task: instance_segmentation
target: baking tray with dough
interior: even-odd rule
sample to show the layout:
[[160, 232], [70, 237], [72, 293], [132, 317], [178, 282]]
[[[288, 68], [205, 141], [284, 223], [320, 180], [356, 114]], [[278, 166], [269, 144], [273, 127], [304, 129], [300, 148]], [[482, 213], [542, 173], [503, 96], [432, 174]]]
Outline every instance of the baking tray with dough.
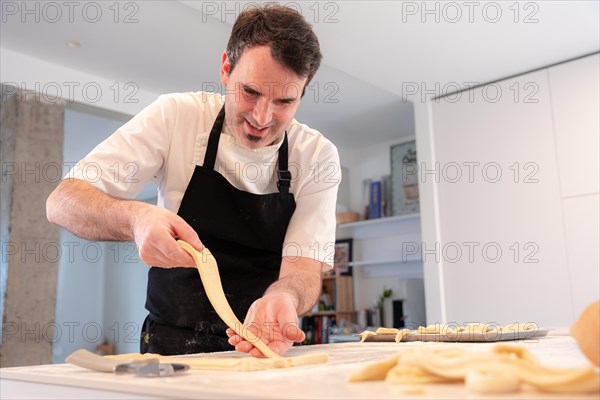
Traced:
[[550, 329], [541, 329], [533, 324], [519, 324], [509, 325], [502, 327], [490, 327], [489, 325], [477, 324], [474, 324], [463, 327], [459, 327], [447, 325], [432, 325], [425, 327], [420, 327], [415, 330], [388, 328], [378, 328], [375, 332], [367, 331], [354, 335], [360, 337], [362, 342], [412, 342], [416, 341], [431, 342], [491, 342], [534, 339], [543, 337], [547, 335]]
[[[542, 329], [535, 331], [526, 331], [484, 332], [455, 332], [446, 334], [436, 333], [423, 333], [415, 332], [404, 335], [401, 341], [404, 342], [423, 341], [428, 342], [490, 342], [517, 340], [523, 340], [543, 337], [548, 334], [549, 329]], [[394, 342], [397, 334], [377, 334], [368, 336], [365, 340], [367, 342]], [[360, 334], [354, 335], [360, 337]]]

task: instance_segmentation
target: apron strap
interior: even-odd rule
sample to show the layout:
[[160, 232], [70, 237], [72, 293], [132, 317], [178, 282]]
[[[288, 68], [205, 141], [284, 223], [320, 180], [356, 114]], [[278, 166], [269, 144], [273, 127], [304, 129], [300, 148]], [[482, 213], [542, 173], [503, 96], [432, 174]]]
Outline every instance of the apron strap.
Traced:
[[216, 160], [217, 152], [221, 133], [225, 116], [225, 106], [223, 105], [213, 125], [210, 133], [206, 151], [203, 166], [213, 170]]
[[280, 193], [284, 194], [288, 194], [289, 192], [292, 177], [291, 173], [288, 169], [288, 149], [287, 130], [284, 134], [284, 139], [279, 149], [278, 160], [279, 168], [277, 172], [278, 174], [278, 179], [277, 186]]

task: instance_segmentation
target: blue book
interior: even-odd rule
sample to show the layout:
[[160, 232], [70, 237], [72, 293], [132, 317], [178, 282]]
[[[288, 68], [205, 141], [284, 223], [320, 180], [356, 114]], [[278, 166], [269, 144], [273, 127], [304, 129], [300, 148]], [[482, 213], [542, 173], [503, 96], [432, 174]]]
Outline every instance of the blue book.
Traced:
[[381, 218], [381, 181], [372, 181], [370, 186], [370, 190], [369, 213], [369, 219]]

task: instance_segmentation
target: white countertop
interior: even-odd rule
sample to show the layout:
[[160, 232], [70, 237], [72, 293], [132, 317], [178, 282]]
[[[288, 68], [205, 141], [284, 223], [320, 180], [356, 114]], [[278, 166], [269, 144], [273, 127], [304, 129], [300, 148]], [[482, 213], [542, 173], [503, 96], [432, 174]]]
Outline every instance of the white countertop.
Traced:
[[[425, 386], [424, 392], [420, 394], [403, 391], [401, 386], [379, 382], [346, 383], [346, 378], [353, 372], [368, 363], [386, 358], [402, 349], [424, 344], [417, 342], [405, 343], [344, 343], [294, 347], [286, 355], [292, 356], [316, 352], [329, 353], [330, 361], [325, 364], [285, 369], [251, 372], [189, 371], [182, 375], [173, 377], [151, 378], [95, 372], [67, 364], [61, 364], [6, 368], [0, 369], [0, 398], [5, 399], [28, 398], [162, 398], [166, 397], [177, 398], [307, 398], [380, 399], [417, 398], [421, 399], [466, 398], [491, 398], [467, 392], [462, 384], [433, 384]], [[535, 340], [505, 342], [524, 346], [538, 358], [542, 364], [550, 367], [563, 368], [589, 365], [572, 338], [555, 334]], [[568, 398], [599, 399], [597, 394], [576, 396], [569, 394], [562, 395], [538, 392], [525, 388], [520, 392], [493, 398]], [[494, 343], [429, 343], [434, 346], [454, 346], [476, 350], [488, 350]], [[246, 355], [232, 352], [210, 354], [219, 357], [238, 357]]]

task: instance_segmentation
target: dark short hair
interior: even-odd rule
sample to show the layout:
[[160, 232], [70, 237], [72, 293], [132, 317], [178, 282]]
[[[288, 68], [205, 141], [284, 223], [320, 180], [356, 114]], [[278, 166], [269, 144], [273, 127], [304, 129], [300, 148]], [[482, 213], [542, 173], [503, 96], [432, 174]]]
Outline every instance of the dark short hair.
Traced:
[[311, 26], [300, 13], [293, 9], [275, 4], [251, 7], [240, 13], [233, 27], [226, 51], [231, 65], [231, 72], [244, 51], [249, 48], [269, 44], [273, 58], [296, 73], [300, 77], [307, 77], [307, 85], [311, 80], [319, 68], [322, 57], [318, 39]]

